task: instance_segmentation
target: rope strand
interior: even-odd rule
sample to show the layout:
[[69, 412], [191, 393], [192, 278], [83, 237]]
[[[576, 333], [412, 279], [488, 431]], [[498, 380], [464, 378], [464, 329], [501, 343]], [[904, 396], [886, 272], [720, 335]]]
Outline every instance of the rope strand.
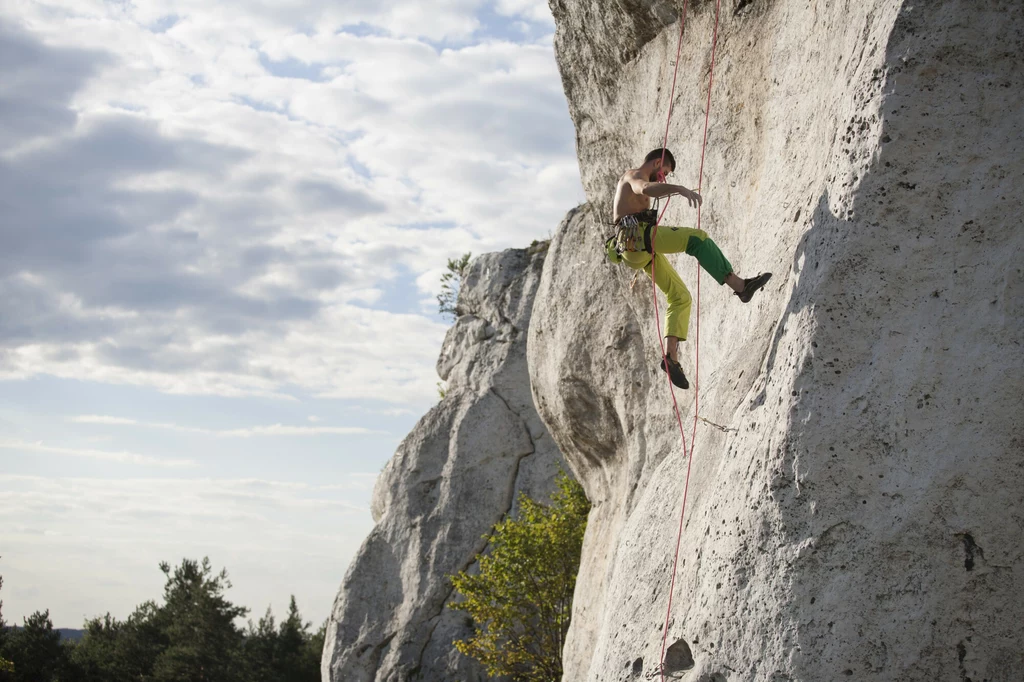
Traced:
[[[685, 433], [671, 378], [666, 374], [682, 442], [684, 456], [687, 460], [687, 468], [673, 563], [663, 636], [659, 669], [661, 682], [665, 682], [665, 657], [680, 547], [684, 523], [688, 488], [692, 466], [699, 405], [700, 298], [700, 267], [698, 262], [697, 269], [697, 315], [694, 390], [694, 420], [689, 449], [687, 445]], [[714, 68], [720, 10], [720, 0], [716, 0], [715, 21], [704, 132], [698, 181], [698, 195], [701, 191], [707, 141]], [[662, 364], [666, 364], [667, 355], [661, 328], [657, 296], [654, 247], [658, 227], [668, 208], [670, 197], [652, 229], [651, 244], [652, 248], [651, 275], [656, 324], [662, 355]], [[674, 106], [674, 94], [678, 70], [688, 2], [684, 0], [667, 120], [662, 149], [662, 165], [664, 161], [669, 129]], [[697, 205], [697, 230], [701, 228], [701, 205]]]

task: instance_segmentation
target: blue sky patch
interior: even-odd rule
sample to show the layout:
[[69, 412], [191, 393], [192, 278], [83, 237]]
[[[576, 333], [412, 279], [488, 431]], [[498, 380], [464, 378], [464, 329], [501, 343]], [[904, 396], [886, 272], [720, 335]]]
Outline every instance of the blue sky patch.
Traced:
[[374, 26], [365, 22], [360, 22], [355, 24], [342, 25], [337, 32], [341, 34], [346, 34], [358, 37], [386, 37], [389, 33], [380, 27]]
[[307, 80], [315, 82], [325, 82], [330, 79], [323, 76], [323, 70], [326, 64], [308, 64], [290, 57], [280, 61], [271, 60], [265, 53], [260, 52], [259, 60], [264, 69], [273, 76], [283, 78], [293, 78]]
[[172, 28], [180, 21], [180, 16], [172, 14], [161, 17], [146, 27], [153, 33], [164, 33]]

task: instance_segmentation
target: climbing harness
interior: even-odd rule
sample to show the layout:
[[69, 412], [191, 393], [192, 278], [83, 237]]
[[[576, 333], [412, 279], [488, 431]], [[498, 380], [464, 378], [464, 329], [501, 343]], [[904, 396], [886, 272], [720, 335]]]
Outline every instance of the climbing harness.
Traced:
[[618, 230], [615, 236], [615, 250], [620, 255], [625, 252], [636, 252], [645, 251], [650, 253], [652, 248], [651, 237], [651, 231], [658, 218], [656, 209], [649, 209], [641, 212], [624, 216], [617, 222]]
[[[674, 410], [682, 441], [684, 457], [688, 460], [672, 570], [659, 667], [661, 682], [665, 682], [665, 662], [667, 641], [678, 562], [695, 441], [697, 422], [699, 418], [699, 361], [700, 339], [700, 268], [699, 263], [696, 267], [697, 273], [695, 361], [693, 424], [689, 448], [687, 448], [686, 437], [671, 377], [666, 373]], [[707, 104], [705, 110], [705, 123], [697, 192], [701, 191], [710, 112], [711, 97], [721, 0], [716, 0], [714, 31], [710, 65]], [[662, 335], [658, 307], [655, 271], [654, 245], [658, 226], [668, 208], [669, 200], [665, 205], [653, 227], [650, 241], [652, 257], [651, 264], [651, 276], [656, 322], [663, 363], [668, 362], [664, 339]], [[684, 0], [668, 112], [662, 149], [662, 165], [664, 161], [669, 129], [674, 106], [674, 95], [681, 52], [681, 46], [685, 28], [688, 1]], [[697, 204], [697, 230], [701, 224], [701, 204]]]

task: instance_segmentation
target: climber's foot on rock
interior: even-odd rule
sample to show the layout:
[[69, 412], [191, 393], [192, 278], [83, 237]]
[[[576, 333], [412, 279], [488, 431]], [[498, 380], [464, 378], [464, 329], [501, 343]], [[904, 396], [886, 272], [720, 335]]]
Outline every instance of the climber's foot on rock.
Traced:
[[688, 381], [679, 363], [673, 360], [670, 356], [666, 356], [661, 363], [661, 368], [668, 373], [671, 381], [675, 386], [684, 389], [688, 389], [689, 385]]
[[744, 285], [743, 291], [735, 292], [742, 302], [746, 303], [750, 301], [754, 294], [766, 284], [772, 276], [772, 272], [760, 274], [753, 278], [743, 279]]

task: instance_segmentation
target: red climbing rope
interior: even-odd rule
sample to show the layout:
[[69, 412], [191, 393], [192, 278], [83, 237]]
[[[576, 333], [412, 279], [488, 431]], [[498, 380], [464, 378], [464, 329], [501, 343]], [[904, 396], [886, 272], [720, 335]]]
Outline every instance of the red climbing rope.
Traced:
[[[684, 455], [687, 459], [687, 468], [677, 536], [663, 636], [659, 670], [662, 682], [665, 680], [665, 656], [678, 562], [695, 441], [699, 403], [700, 298], [700, 267], [698, 263], [697, 267], [697, 286], [696, 309], [697, 314], [696, 333], [694, 389], [694, 419], [689, 448], [687, 447], [685, 434], [671, 379], [666, 372], [675, 414], [683, 445]], [[703, 142], [698, 180], [698, 195], [701, 190], [708, 133], [712, 87], [720, 9], [720, 0], [716, 0], [716, 9]], [[674, 97], [688, 2], [684, 0], [673, 78], [669, 101], [669, 107], [663, 144], [662, 163], [665, 157], [669, 128], [674, 106]], [[659, 342], [661, 346], [663, 365], [666, 361], [666, 350], [660, 324], [660, 313], [658, 309], [654, 254], [652, 252], [651, 269], [652, 289]], [[655, 243], [658, 225], [668, 208], [669, 198], [652, 231], [651, 241], [652, 249]], [[701, 224], [701, 204], [697, 205], [697, 230]]]

